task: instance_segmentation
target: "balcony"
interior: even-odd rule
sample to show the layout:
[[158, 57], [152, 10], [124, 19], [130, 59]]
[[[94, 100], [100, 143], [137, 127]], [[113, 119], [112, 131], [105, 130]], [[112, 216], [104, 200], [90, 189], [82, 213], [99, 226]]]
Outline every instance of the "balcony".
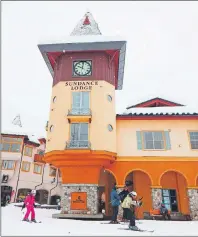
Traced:
[[90, 124], [92, 115], [91, 109], [87, 108], [71, 108], [73, 109], [68, 110], [67, 118], [68, 118], [69, 123], [72, 122], [89, 122]]
[[34, 157], [34, 162], [45, 163], [44, 159], [43, 161], [44, 154], [35, 154]]
[[66, 142], [66, 146], [65, 149], [91, 149], [91, 143], [89, 141], [81, 140], [79, 141], [70, 141]]

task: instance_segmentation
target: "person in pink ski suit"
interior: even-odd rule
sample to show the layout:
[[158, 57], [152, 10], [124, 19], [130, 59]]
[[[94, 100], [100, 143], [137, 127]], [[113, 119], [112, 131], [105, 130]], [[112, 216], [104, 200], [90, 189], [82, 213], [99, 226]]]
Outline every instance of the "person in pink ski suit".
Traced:
[[35, 200], [36, 190], [32, 190], [30, 194], [30, 195], [27, 196], [24, 201], [24, 204], [27, 209], [26, 213], [24, 217], [23, 221], [29, 221], [28, 219], [30, 212], [31, 214], [31, 220], [32, 222], [36, 222], [35, 217], [35, 213], [34, 209], [36, 205], [35, 204]]

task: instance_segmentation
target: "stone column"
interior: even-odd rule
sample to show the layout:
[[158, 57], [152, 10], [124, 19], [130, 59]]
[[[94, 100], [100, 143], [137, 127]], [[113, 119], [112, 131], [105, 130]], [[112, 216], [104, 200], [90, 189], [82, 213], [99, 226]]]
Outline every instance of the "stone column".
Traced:
[[152, 199], [153, 209], [157, 209], [159, 208], [159, 204], [163, 203], [162, 202], [162, 189], [160, 188], [152, 188]]
[[189, 202], [190, 214], [192, 219], [194, 220], [198, 220], [198, 188], [192, 189], [194, 188], [189, 188], [187, 192], [188, 192]]
[[[89, 214], [94, 215], [98, 214], [98, 185], [94, 184], [62, 184], [62, 188], [61, 207], [61, 214]], [[71, 210], [71, 194], [74, 192], [86, 192], [87, 194], [87, 210]]]
[[[118, 216], [118, 220], [122, 220], [123, 214], [123, 207], [122, 209], [121, 205], [119, 205]], [[123, 188], [118, 188], [117, 191], [118, 195], [122, 190], [123, 192]]]

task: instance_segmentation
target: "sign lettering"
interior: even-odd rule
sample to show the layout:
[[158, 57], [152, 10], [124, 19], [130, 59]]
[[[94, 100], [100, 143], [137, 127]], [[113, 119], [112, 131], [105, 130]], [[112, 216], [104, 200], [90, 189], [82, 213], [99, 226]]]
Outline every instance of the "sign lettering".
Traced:
[[92, 90], [92, 86], [96, 86], [98, 85], [98, 81], [75, 81], [73, 82], [69, 81], [71, 82], [66, 82], [65, 86], [70, 86], [71, 88], [71, 90]]
[[74, 192], [72, 193], [71, 194], [71, 210], [86, 210], [87, 208], [87, 193], [85, 192]]

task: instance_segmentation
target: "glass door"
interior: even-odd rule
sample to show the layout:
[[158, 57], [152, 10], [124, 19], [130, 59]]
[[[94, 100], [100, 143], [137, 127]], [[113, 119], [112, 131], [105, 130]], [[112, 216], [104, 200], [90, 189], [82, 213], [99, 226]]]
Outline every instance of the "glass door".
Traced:
[[162, 191], [163, 203], [165, 204], [166, 208], [172, 212], [178, 212], [178, 205], [176, 193], [176, 190], [170, 189], [171, 190], [167, 189], [163, 189]]

